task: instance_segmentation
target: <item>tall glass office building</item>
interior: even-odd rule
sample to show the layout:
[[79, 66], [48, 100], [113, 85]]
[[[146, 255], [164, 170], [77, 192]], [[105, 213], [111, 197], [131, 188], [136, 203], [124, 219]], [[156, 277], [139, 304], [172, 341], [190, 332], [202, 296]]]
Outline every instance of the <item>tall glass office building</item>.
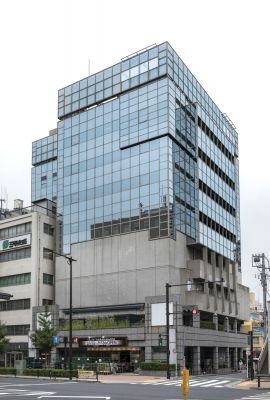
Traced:
[[[147, 320], [146, 304], [151, 304], [164, 294], [164, 282], [179, 284], [191, 278], [196, 286], [197, 294], [187, 293], [185, 288], [181, 289], [181, 301], [176, 299], [175, 307], [185, 304], [197, 304], [203, 318], [213, 319], [220, 311], [220, 325], [231, 318], [226, 326], [239, 331], [246, 310], [244, 305], [239, 304], [238, 293], [243, 297], [248, 295], [246, 289], [238, 284], [240, 273], [240, 232], [238, 138], [234, 125], [220, 110], [173, 49], [169, 43], [165, 42], [130, 55], [117, 64], [59, 90], [58, 97], [58, 126], [49, 136], [33, 143], [32, 202], [46, 198], [57, 202], [57, 210], [63, 220], [63, 252], [75, 254], [79, 264], [73, 282], [79, 293], [88, 281], [84, 296], [74, 298], [74, 306], [79, 316], [83, 318], [93, 311], [88, 308], [116, 305], [124, 310], [133, 308], [135, 315], [144, 303], [143, 315]], [[68, 277], [60, 274], [61, 268], [56, 268], [56, 299], [63, 311], [69, 302], [66, 296]], [[213, 343], [201, 344], [204, 352], [185, 355], [196, 361], [196, 371], [203, 367], [198, 364], [200, 358], [211, 358], [214, 363], [218, 356], [207, 351]], [[145, 359], [152, 359], [155, 346], [143, 343]], [[233, 346], [232, 364], [236, 359], [243, 344], [238, 333], [238, 344]], [[220, 347], [227, 348], [223, 355], [229, 364], [228, 337]], [[176, 336], [183, 334], [184, 324], [176, 323]], [[106, 310], [116, 316], [116, 309], [112, 307]], [[225, 278], [224, 284], [216, 283], [219, 278]], [[180, 360], [186, 350], [179, 350]], [[137, 285], [128, 287], [134, 278]], [[165, 253], [169, 259], [162, 260]]]
[[57, 200], [58, 212], [63, 215], [63, 236], [64, 252], [70, 252], [70, 244], [111, 235], [123, 234], [139, 230], [148, 230], [150, 239], [175, 236], [176, 229], [187, 235], [190, 239], [234, 260], [237, 246], [240, 242], [239, 205], [238, 143], [236, 130], [231, 122], [219, 109], [169, 44], [165, 43], [127, 58], [120, 63], [71, 85], [59, 90], [58, 114], [59, 118], [58, 129], [47, 138], [33, 142], [32, 201], [46, 197], [52, 200]]

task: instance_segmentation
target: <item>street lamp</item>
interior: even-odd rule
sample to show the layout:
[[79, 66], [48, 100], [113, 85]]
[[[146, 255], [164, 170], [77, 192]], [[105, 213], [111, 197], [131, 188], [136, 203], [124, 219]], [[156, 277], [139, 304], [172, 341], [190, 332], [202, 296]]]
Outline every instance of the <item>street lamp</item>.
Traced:
[[[165, 284], [166, 292], [166, 339], [167, 337], [166, 346], [166, 363], [167, 375], [167, 379], [170, 379], [170, 363], [169, 365], [170, 358], [169, 337], [169, 315], [175, 313], [170, 313], [169, 310], [169, 289], [172, 287], [177, 287], [186, 286], [188, 291], [190, 291], [192, 287], [192, 282], [188, 279], [187, 283], [181, 284], [174, 284], [172, 285], [168, 283]], [[221, 280], [216, 281], [212, 281], [211, 283], [223, 283], [225, 279], [221, 278]], [[211, 281], [205, 281], [204, 284], [209, 283]]]
[[66, 259], [67, 259], [68, 262], [70, 266], [70, 296], [69, 315], [69, 379], [72, 380], [72, 261], [78, 261], [74, 259], [70, 256], [67, 256], [56, 252], [51, 250], [51, 252], [57, 255]]

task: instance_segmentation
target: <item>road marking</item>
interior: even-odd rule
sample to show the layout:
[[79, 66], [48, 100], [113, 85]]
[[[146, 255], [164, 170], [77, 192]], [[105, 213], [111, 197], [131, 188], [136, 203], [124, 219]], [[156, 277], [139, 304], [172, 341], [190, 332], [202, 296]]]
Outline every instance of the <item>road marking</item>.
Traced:
[[207, 384], [203, 384], [202, 387], [208, 387], [216, 385], [218, 383], [219, 385], [230, 382], [231, 381], [225, 380], [223, 381], [217, 381], [214, 383]]
[[60, 382], [52, 382], [50, 381], [46, 383], [36, 383], [22, 384], [18, 384], [8, 383], [0, 384], [0, 387], [6, 387], [13, 386], [11, 387], [20, 386], [24, 386], [22, 387], [29, 386], [34, 386], [51, 385], [49, 386], [54, 385], [71, 384], [75, 384], [79, 383], [75, 381], [69, 382], [64, 382], [66, 381]]
[[62, 395], [59, 395], [55, 396], [42, 396], [38, 397], [38, 399], [45, 398], [62, 398], [83, 399], [99, 399], [110, 400], [111, 398], [112, 397], [96, 396], [76, 396]]
[[212, 383], [218, 384], [219, 382], [219, 380], [209, 380], [205, 381], [204, 382], [202, 381], [198, 383], [192, 383], [191, 382], [190, 387], [200, 386], [205, 387], [207, 386], [204, 386]]
[[[262, 400], [270, 400], [270, 398], [269, 393], [266, 394], [264, 394], [255, 396], [243, 397], [238, 399], [241, 400], [250, 400], [255, 399], [260, 400], [264, 399]], [[269, 397], [265, 397], [265, 396], [269, 396]]]

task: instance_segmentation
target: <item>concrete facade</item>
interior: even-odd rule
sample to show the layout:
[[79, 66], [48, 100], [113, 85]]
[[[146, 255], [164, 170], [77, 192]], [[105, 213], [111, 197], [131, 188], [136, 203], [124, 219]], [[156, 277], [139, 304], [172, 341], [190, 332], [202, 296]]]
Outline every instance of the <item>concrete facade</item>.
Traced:
[[[51, 206], [51, 202], [44, 202], [28, 208], [21, 208], [1, 213], [0, 226], [1, 243], [14, 241], [24, 238], [26, 243], [4, 249], [2, 245], [0, 250], [1, 264], [0, 274], [1, 290], [14, 296], [8, 301], [1, 301], [0, 320], [6, 325], [8, 332], [9, 345], [7, 351], [6, 361], [7, 365], [13, 365], [16, 357], [26, 356], [35, 354], [29, 346], [29, 334], [35, 328], [32, 323], [33, 316], [32, 311], [33, 307], [54, 303], [54, 260], [44, 257], [44, 249], [55, 249], [55, 238], [56, 230], [55, 215], [51, 210], [45, 207]], [[51, 229], [52, 234], [45, 233], [44, 228], [44, 224]], [[25, 253], [18, 256], [18, 252], [24, 251]], [[48, 282], [47, 278], [52, 279]]]
[[[165, 284], [185, 284], [189, 278], [194, 282], [190, 290], [185, 286], [171, 288], [170, 300], [173, 304], [173, 323], [170, 327], [174, 332], [176, 338], [171, 347], [171, 361], [182, 368], [186, 363], [193, 373], [211, 372], [226, 368], [237, 369], [238, 358], [247, 344], [247, 335], [241, 332], [241, 324], [249, 313], [248, 289], [237, 281], [236, 265], [227, 261], [221, 263], [220, 256], [218, 265], [210, 265], [207, 259], [189, 259], [197, 256], [186, 244], [186, 237], [177, 231], [176, 240], [167, 238], [149, 241], [147, 231], [128, 234], [81, 243], [72, 246], [72, 255], [77, 261], [73, 263], [73, 320], [90, 320], [99, 316], [125, 315], [126, 311], [120, 311], [116, 308], [129, 304], [131, 308], [130, 313], [144, 316], [144, 324], [141, 328], [97, 329], [75, 329], [73, 335], [79, 337], [105, 337], [118, 336], [128, 338], [128, 348], [139, 347], [144, 353], [139, 358], [149, 361], [159, 360], [165, 362], [166, 358], [165, 347], [159, 348], [159, 334], [166, 340], [165, 324], [157, 326], [152, 325], [151, 308], [153, 304], [165, 303]], [[67, 319], [69, 311], [69, 267], [61, 256], [56, 258], [56, 303], [61, 305], [60, 319]], [[183, 320], [184, 310], [192, 305], [198, 309], [198, 314], [192, 317], [191, 326], [186, 326]], [[84, 355], [93, 356], [93, 349], [89, 352], [75, 344], [75, 353], [78, 357]], [[224, 276], [224, 283], [213, 284], [217, 287], [210, 291], [208, 282], [221, 280]], [[143, 309], [135, 311], [131, 305], [141, 304]], [[108, 312], [99, 309], [108, 305]], [[67, 336], [68, 332], [62, 331], [60, 335]], [[209, 366], [204, 365], [205, 359], [209, 360]], [[63, 349], [63, 345], [59, 345], [59, 350]], [[206, 253], [201, 251], [202, 258]], [[213, 326], [208, 326], [210, 321]], [[202, 313], [206, 313], [202, 319]], [[212, 261], [217, 259], [213, 256]]]

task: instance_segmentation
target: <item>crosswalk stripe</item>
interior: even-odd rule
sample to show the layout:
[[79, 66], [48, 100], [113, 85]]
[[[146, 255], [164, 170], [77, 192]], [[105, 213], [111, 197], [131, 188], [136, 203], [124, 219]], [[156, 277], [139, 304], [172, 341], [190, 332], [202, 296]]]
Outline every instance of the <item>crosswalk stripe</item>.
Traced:
[[[254, 399], [261, 400], [270, 400], [270, 398], [269, 393], [260, 395], [253, 396], [243, 397], [238, 400], [256, 400]], [[266, 396], [268, 397], [265, 397]]]
[[219, 385], [230, 382], [227, 380], [223, 380], [225, 381], [218, 381], [214, 383], [211, 383], [206, 385], [202, 385], [202, 387], [208, 387], [216, 385], [218, 383]]
[[208, 380], [206, 381], [202, 382], [204, 381], [202, 381], [198, 383], [192, 384], [190, 384], [190, 386], [195, 387], [195, 386], [206, 385], [212, 383], [214, 383], [214, 381], [217, 385], [218, 381], [219, 380]]
[[[205, 379], [191, 379], [189, 382], [189, 386], [192, 387], [206, 387], [204, 388], [211, 387], [220, 388], [226, 386], [224, 385], [229, 386], [229, 384], [233, 384], [236, 382], [235, 381], [216, 379], [207, 379], [203, 378]], [[182, 379], [178, 380], [176, 379], [172, 379], [174, 380], [151, 381], [134, 382], [130, 382], [130, 384], [137, 385], [144, 385], [161, 386], [159, 385], [168, 386], [179, 386], [179, 388], [182, 384]], [[251, 397], [243, 398], [243, 400], [253, 400], [257, 399], [259, 400], [262, 398], [260, 397], [255, 397], [249, 396]], [[270, 400], [270, 398], [263, 398], [263, 400]], [[242, 381], [237, 381], [236, 384], [240, 382]]]

